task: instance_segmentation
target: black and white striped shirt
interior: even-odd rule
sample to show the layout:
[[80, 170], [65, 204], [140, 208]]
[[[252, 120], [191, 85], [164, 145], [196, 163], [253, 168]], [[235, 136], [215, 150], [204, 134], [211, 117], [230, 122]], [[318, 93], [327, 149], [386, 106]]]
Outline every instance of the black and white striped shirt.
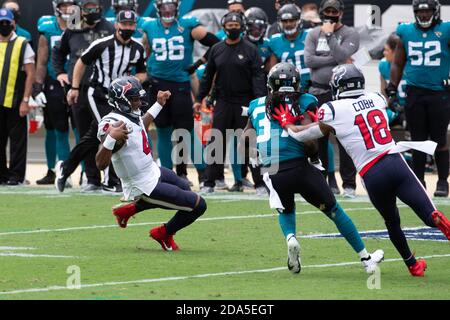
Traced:
[[116, 34], [99, 39], [93, 42], [90, 46], [81, 56], [81, 61], [86, 65], [90, 65], [94, 64], [94, 71], [91, 78], [90, 87], [101, 87], [109, 89], [110, 83], [117, 78], [130, 75], [133, 68], [136, 73], [146, 73], [145, 51], [142, 44], [133, 39], [128, 43], [124, 45], [117, 39]]

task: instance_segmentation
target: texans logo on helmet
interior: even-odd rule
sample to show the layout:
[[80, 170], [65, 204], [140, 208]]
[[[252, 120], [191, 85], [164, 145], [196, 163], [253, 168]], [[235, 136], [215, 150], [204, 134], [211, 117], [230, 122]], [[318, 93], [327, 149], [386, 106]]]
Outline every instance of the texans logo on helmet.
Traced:
[[124, 87], [123, 85], [123, 89], [122, 91], [124, 96], [131, 88], [132, 90], [132, 85], [131, 83], [127, 83]]

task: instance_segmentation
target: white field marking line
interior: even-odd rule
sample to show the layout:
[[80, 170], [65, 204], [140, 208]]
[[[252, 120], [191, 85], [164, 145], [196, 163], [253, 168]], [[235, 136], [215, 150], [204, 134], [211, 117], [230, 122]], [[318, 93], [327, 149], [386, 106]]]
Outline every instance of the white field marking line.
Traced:
[[[225, 276], [230, 276], [247, 274], [258, 273], [266, 273], [286, 270], [286, 267], [277, 267], [273, 268], [263, 269], [225, 272], [202, 274], [183, 276], [158, 278], [116, 282], [107, 282], [101, 283], [80, 285], [80, 289], [109, 286], [136, 284], [150, 283], [185, 280], [192, 279], [207, 278]], [[46, 292], [62, 290], [75, 290], [66, 286], [52, 286], [44, 288], [34, 288], [0, 292], [0, 295], [8, 295], [26, 293]], [[343, 262], [341, 263], [313, 265], [305, 265], [301, 268], [320, 268], [337, 267], [355, 265], [360, 265], [362, 262]], [[450, 254], [444, 254], [442, 255], [435, 255], [420, 257], [426, 259], [450, 257]], [[402, 259], [385, 259], [384, 263], [404, 261]]]
[[[14, 235], [23, 234], [31, 234], [42, 233], [59, 232], [74, 231], [83, 230], [100, 229], [109, 228], [118, 228], [117, 224], [112, 225], [98, 225], [79, 227], [74, 227], [55, 229], [45, 229], [22, 231], [16, 231], [6, 232], [0, 233], [0, 236]], [[271, 213], [273, 214], [245, 215], [247, 216], [227, 216], [223, 217], [201, 218], [196, 221], [211, 221], [232, 220], [249, 219], [266, 218], [270, 218], [275, 217], [279, 214]], [[137, 223], [129, 224], [128, 227], [134, 227], [152, 225], [159, 225], [165, 222], [145, 222], [141, 223]], [[363, 208], [350, 208], [345, 210], [346, 212], [359, 211], [376, 211], [376, 209], [372, 207], [367, 207]], [[315, 210], [313, 211], [305, 211], [296, 214], [298, 215], [305, 215], [322, 213], [321, 211]]]
[[[318, 234], [301, 235], [298, 237], [305, 238], [315, 238], [319, 236], [338, 236], [342, 234], [338, 233], [326, 233], [328, 234], [320, 233], [316, 233]], [[422, 226], [424, 227], [405, 227], [401, 229], [404, 231], [413, 231], [423, 229], [427, 229], [431, 230], [435, 229], [427, 226]], [[386, 229], [383, 229], [379, 230], [375, 230], [359, 231], [359, 233], [369, 233], [387, 232], [387, 230]]]
[[0, 246], [0, 251], [7, 251], [24, 250], [34, 250], [37, 248], [29, 247], [18, 247], [4, 246]]
[[11, 257], [11, 256], [15, 257], [34, 258], [77, 258], [79, 257], [72, 256], [56, 255], [38, 254], [34, 254], [14, 253], [0, 253], [0, 256], [3, 257]]

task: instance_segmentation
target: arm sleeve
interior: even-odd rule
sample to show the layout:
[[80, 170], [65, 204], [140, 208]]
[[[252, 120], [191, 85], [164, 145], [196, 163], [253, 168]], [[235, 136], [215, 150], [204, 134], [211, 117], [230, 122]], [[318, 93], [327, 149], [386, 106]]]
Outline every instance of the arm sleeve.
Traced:
[[197, 96], [197, 101], [200, 102], [207, 96], [212, 86], [212, 84], [214, 77], [216, 73], [215, 56], [215, 50], [216, 46], [214, 46], [211, 51], [208, 60], [206, 68], [204, 73], [200, 82], [200, 86], [198, 95]]
[[316, 44], [314, 40], [315, 32], [309, 32], [305, 40], [305, 64], [307, 68], [315, 69], [331, 65], [335, 65], [336, 61], [332, 55], [326, 56], [320, 56], [316, 54]]
[[328, 43], [331, 50], [332, 55], [338, 64], [345, 63], [353, 54], [357, 52], [359, 48], [360, 38], [358, 33], [354, 29], [350, 29], [352, 30], [344, 36], [343, 40], [340, 44], [334, 34], [329, 38]]
[[255, 98], [261, 97], [267, 95], [267, 92], [265, 82], [265, 78], [262, 66], [262, 60], [256, 47], [252, 47], [253, 50], [252, 55], [252, 66], [251, 64], [252, 72], [252, 85], [253, 93]]
[[333, 122], [335, 118], [335, 111], [334, 107], [332, 103], [329, 102], [324, 104], [319, 108], [318, 115], [318, 120], [323, 123], [332, 126]]
[[69, 45], [70, 31], [66, 30], [62, 35], [60, 43], [53, 48], [52, 55], [52, 62], [56, 75], [59, 75], [67, 72], [64, 69], [66, 61], [66, 57], [70, 54], [70, 47]]

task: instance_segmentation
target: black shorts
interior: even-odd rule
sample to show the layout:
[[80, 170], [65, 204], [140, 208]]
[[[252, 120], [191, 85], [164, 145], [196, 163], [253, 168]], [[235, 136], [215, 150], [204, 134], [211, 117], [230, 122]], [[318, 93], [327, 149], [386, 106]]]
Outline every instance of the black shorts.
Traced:
[[438, 143], [438, 148], [446, 147], [447, 141], [447, 132], [450, 119], [450, 91], [433, 91], [411, 86], [407, 86], [406, 91], [407, 97], [406, 99], [405, 114], [411, 134], [412, 141], [421, 141], [430, 139]]
[[290, 213], [295, 211], [295, 194], [298, 193], [309, 203], [323, 212], [327, 213], [331, 211], [336, 204], [336, 200], [323, 175], [319, 170], [310, 164], [306, 158], [299, 158], [280, 163], [279, 171], [275, 174], [270, 176], [272, 184], [280, 199], [286, 212]]
[[150, 78], [150, 85], [148, 89], [149, 103], [151, 107], [157, 101], [157, 94], [160, 89], [162, 91], [169, 90], [172, 95], [164, 107], [155, 120], [155, 125], [160, 128], [165, 128], [171, 126], [175, 129], [182, 128], [191, 131], [194, 125], [193, 114], [193, 102], [191, 94], [191, 87], [190, 82], [175, 82], [163, 80], [155, 78]]
[[65, 94], [63, 89], [58, 81], [48, 78], [47, 79], [45, 85], [44, 93], [46, 97], [47, 101], [47, 105], [43, 108], [44, 118], [44, 125], [47, 130], [57, 130], [63, 132], [67, 132], [69, 127], [69, 108], [65, 101]]

